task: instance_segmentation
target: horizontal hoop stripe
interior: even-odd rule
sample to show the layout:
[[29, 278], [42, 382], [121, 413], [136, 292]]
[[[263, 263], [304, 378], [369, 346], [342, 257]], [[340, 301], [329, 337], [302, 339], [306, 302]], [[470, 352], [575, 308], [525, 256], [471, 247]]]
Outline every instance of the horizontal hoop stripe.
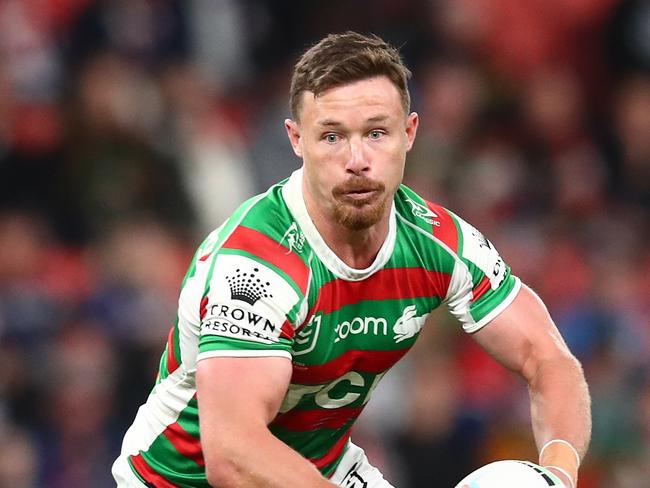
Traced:
[[341, 428], [352, 420], [357, 418], [363, 409], [363, 407], [343, 407], [327, 411], [322, 409], [299, 410], [295, 409], [279, 415], [273, 420], [272, 425], [284, 428], [293, 431], [307, 432], [319, 429], [337, 429]]
[[323, 285], [319, 291], [319, 295], [311, 311], [318, 309], [326, 314], [333, 312], [345, 306], [368, 300], [406, 299], [438, 296], [442, 298], [446, 295], [451, 278], [449, 273], [427, 270], [422, 268], [406, 267], [381, 269], [365, 280], [359, 281], [349, 281], [338, 279], [333, 280]]
[[376, 374], [384, 372], [396, 362], [407, 352], [409, 348], [405, 348], [385, 351], [374, 350], [370, 351], [358, 350], [351, 350], [347, 351], [335, 359], [321, 365], [302, 365], [294, 363], [291, 382], [295, 384], [301, 384], [305, 385], [326, 383], [335, 379], [350, 371], [355, 371], [365, 373], [372, 373]]

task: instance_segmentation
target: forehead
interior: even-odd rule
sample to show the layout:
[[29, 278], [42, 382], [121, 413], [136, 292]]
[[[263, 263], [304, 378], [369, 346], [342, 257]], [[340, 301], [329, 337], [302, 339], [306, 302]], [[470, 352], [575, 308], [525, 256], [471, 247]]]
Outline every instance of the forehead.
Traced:
[[307, 123], [321, 124], [324, 120], [343, 122], [349, 120], [379, 118], [397, 118], [405, 115], [399, 91], [395, 85], [385, 76], [380, 76], [349, 83], [331, 88], [317, 95], [309, 91], [303, 92], [302, 97], [301, 120]]

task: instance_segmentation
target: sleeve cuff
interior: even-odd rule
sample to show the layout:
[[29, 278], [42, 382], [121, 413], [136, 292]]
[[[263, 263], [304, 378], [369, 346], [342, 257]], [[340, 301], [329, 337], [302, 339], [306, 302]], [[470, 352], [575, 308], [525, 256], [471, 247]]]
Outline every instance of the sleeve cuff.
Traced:
[[463, 327], [464, 331], [471, 334], [477, 332], [500, 314], [513, 302], [521, 288], [521, 280], [515, 276], [515, 282], [513, 287], [509, 294], [504, 299], [501, 303], [481, 319], [475, 323], [467, 325]]

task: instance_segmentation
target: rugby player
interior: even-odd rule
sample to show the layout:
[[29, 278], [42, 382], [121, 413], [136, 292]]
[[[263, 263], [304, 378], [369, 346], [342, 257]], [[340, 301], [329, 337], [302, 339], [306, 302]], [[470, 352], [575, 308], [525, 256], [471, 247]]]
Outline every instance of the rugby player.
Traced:
[[304, 53], [295, 66], [290, 91], [292, 118], [284, 121], [290, 144], [303, 165], [285, 180], [244, 203], [199, 246], [183, 282], [176, 321], [169, 334], [155, 386], [127, 433], [112, 472], [120, 487], [344, 487], [390, 488], [390, 484], [350, 439], [351, 429], [385, 372], [411, 348], [432, 309], [444, 304], [467, 333], [503, 366], [520, 374], [529, 385], [534, 436], [540, 452], [539, 464], [549, 467], [568, 487], [574, 486], [590, 437], [590, 398], [581, 366], [568, 349], [539, 297], [516, 277], [489, 240], [453, 212], [421, 197], [402, 184], [406, 158], [416, 136], [419, 115], [411, 111], [407, 82], [410, 75], [397, 50], [376, 36], [350, 32], [327, 36]]

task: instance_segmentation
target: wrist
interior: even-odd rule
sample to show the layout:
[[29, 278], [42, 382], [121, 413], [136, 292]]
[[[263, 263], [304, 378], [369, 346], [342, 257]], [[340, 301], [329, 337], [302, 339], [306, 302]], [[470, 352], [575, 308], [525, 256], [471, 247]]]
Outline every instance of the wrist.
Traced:
[[544, 468], [550, 471], [558, 477], [567, 488], [576, 488], [575, 480], [563, 469], [556, 466], [548, 465]]
[[562, 439], [552, 439], [541, 448], [539, 456], [539, 464], [544, 467], [553, 471], [570, 488], [575, 488], [577, 480], [578, 471], [580, 463], [580, 457], [576, 449], [568, 442]]

